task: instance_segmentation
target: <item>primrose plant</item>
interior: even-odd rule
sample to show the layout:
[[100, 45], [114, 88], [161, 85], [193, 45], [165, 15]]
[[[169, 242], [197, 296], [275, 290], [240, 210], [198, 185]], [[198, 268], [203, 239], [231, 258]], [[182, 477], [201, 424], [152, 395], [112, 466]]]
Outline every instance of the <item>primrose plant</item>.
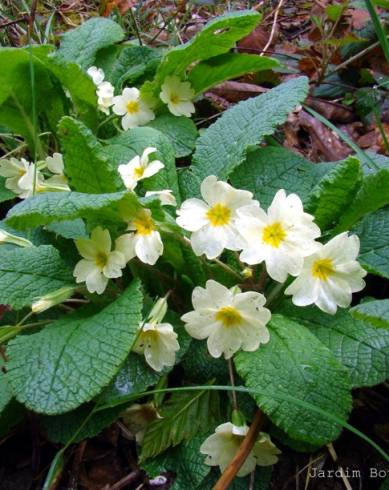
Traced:
[[[389, 258], [383, 240], [389, 228], [388, 199], [389, 174], [387, 157], [372, 154], [348, 158], [338, 163], [313, 163], [283, 147], [262, 144], [308, 96], [308, 80], [304, 77], [292, 78], [261, 95], [236, 104], [199, 134], [192, 118], [197, 100], [212, 86], [247, 72], [282, 68], [278, 60], [230, 51], [261, 21], [258, 12], [243, 11], [215, 19], [186, 44], [161, 54], [151, 48], [125, 43], [122, 28], [109, 19], [93, 19], [64, 35], [58, 51], [52, 47], [0, 48], [1, 82], [7, 89], [0, 103], [0, 119], [14, 136], [12, 146], [0, 161], [0, 196], [6, 215], [0, 225], [0, 303], [8, 306], [0, 321], [0, 338], [4, 360], [0, 376], [0, 419], [13, 428], [30, 410], [36, 413], [46, 438], [65, 446], [93, 436], [120, 418], [135, 438], [139, 454], [139, 464], [151, 478], [167, 471], [176, 474], [174, 488], [187, 488], [188, 477], [195, 487], [212, 488], [222, 473], [228, 474], [244, 440], [251, 444], [234, 475], [241, 478], [266, 478], [285, 445], [312, 452], [338, 438], [352, 408], [351, 388], [376, 385], [387, 377], [389, 340], [384, 300], [362, 299], [366, 273], [388, 278]], [[24, 119], [34, 106], [37, 112], [31, 122]], [[87, 51], [78, 48], [88, 41], [95, 32]], [[19, 73], [27, 74], [22, 85]]]

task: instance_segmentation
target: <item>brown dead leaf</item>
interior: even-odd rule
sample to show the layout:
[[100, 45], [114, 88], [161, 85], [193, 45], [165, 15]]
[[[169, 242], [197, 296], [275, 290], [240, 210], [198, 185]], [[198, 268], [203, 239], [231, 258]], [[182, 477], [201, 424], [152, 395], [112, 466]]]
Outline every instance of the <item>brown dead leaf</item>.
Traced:
[[352, 29], [359, 30], [363, 28], [369, 20], [370, 16], [367, 10], [365, 9], [348, 9], [345, 14], [351, 16], [351, 25]]
[[[237, 48], [239, 52], [254, 53], [261, 53], [266, 45], [269, 39], [270, 35], [266, 28], [261, 25], [255, 28], [250, 34], [238, 42]], [[276, 42], [278, 35], [278, 29], [276, 29], [273, 39], [272, 45]]]
[[343, 123], [347, 123], [351, 122], [356, 118], [352, 109], [339, 103], [326, 100], [315, 97], [310, 97], [310, 95], [307, 99], [307, 104], [326, 118], [332, 121]]
[[224, 99], [229, 102], [238, 102], [246, 99], [250, 97], [256, 96], [260, 94], [268, 91], [268, 89], [253, 84], [234, 81], [226, 81], [213, 88], [210, 92], [215, 95]]
[[108, 17], [115, 8], [119, 10], [120, 14], [123, 15], [130, 9], [134, 7], [135, 7], [137, 2], [134, 0], [109, 0], [106, 5], [103, 15]]
[[309, 134], [311, 142], [312, 148], [316, 152], [318, 156], [324, 156], [325, 159], [331, 161], [335, 161], [343, 159], [347, 156], [352, 153], [351, 149], [342, 142], [337, 135], [337, 134], [328, 128], [318, 120], [303, 110], [299, 114], [299, 125]]

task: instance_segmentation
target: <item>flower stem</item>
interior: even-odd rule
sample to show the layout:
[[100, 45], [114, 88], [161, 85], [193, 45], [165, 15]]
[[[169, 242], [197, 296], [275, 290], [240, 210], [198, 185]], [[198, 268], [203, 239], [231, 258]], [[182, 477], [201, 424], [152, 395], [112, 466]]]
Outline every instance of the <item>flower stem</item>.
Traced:
[[258, 434], [264, 421], [264, 416], [260, 409], [258, 409], [255, 415], [254, 419], [235, 456], [228, 465], [219, 479], [213, 488], [213, 490], [223, 490], [227, 489], [248, 457], [257, 439]]
[[234, 390], [235, 386], [234, 370], [231, 358], [227, 360], [229, 373], [231, 387], [233, 388], [232, 392], [232, 400], [233, 408], [234, 410], [238, 410], [238, 406], [237, 399], [236, 391]]

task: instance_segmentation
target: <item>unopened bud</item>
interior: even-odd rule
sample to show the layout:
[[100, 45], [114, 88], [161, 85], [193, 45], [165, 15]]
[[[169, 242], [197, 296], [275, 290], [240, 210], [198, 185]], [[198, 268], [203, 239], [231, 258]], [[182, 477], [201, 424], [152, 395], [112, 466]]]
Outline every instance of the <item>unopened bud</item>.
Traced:
[[8, 232], [3, 229], [0, 229], [0, 244], [5, 243], [9, 243], [17, 245], [23, 247], [32, 247], [34, 246], [32, 242], [22, 237], [15, 235], [12, 234]]
[[160, 323], [163, 319], [167, 311], [167, 302], [166, 297], [157, 300], [150, 313], [148, 319], [151, 323]]
[[31, 308], [33, 313], [40, 313], [52, 307], [65, 301], [71, 297], [75, 290], [75, 287], [64, 287], [53, 292], [39, 298], [34, 301]]
[[237, 427], [241, 427], [246, 426], [246, 420], [243, 414], [238, 410], [234, 409], [232, 413], [232, 424]]

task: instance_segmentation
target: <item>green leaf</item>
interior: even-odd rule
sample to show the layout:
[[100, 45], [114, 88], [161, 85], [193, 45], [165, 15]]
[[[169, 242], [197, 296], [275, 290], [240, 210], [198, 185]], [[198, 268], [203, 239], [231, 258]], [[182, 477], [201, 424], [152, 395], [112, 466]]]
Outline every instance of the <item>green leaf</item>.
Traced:
[[54, 222], [60, 222], [82, 218], [89, 218], [98, 216], [101, 221], [115, 222], [124, 220], [126, 215], [134, 214], [141, 207], [134, 193], [121, 192], [106, 194], [88, 194], [73, 192], [58, 192], [56, 193], [45, 193], [36, 195], [17, 204], [8, 212], [6, 222], [16, 229], [24, 229], [33, 228], [40, 225], [47, 225]]
[[235, 187], [251, 191], [260, 202], [262, 207], [268, 207], [271, 203], [275, 194], [279, 189], [283, 188], [289, 193], [297, 193], [304, 203], [306, 203], [312, 190], [323, 174], [325, 174], [332, 165], [324, 163], [313, 164], [301, 156], [281, 147], [270, 147], [260, 148], [248, 152], [246, 160], [233, 172], [230, 178], [231, 182]]
[[[124, 410], [122, 406], [109, 409], [95, 413], [89, 416], [94, 407], [89, 404], [86, 404], [76, 409], [64, 414], [52, 416], [41, 416], [40, 420], [43, 426], [46, 435], [49, 440], [55, 443], [59, 443], [66, 444], [71, 438], [73, 443], [76, 443], [99, 434], [102, 430], [115, 422], [119, 418], [119, 414]], [[73, 435], [78, 432], [76, 437], [73, 440]]]
[[[138, 127], [125, 132], [109, 140], [110, 145], [105, 147], [104, 153], [108, 155], [111, 154], [116, 166], [126, 163], [136, 155], [142, 155], [143, 151], [148, 147], [155, 147], [157, 150], [153, 157], [163, 162], [165, 167], [153, 176], [142, 181], [143, 187], [147, 190], [157, 190], [168, 189], [172, 190], [178, 201], [180, 202], [174, 150], [168, 137], [159, 131], [149, 127]], [[114, 154], [111, 151], [111, 145], [121, 151]]]
[[389, 329], [389, 299], [384, 299], [382, 300], [378, 300], [368, 301], [360, 304], [350, 309], [351, 315], [356, 319], [365, 321], [376, 327], [380, 327], [384, 328]]
[[72, 272], [61, 258], [58, 252], [54, 247], [48, 245], [44, 245], [39, 247], [19, 248], [0, 250], [0, 304], [9, 304], [13, 309], [18, 309], [30, 305], [34, 299], [66, 286], [72, 286], [74, 283]]
[[147, 473], [150, 478], [154, 478], [166, 472], [172, 472], [176, 474], [171, 490], [197, 490], [202, 483], [205, 477], [209, 474], [211, 467], [204, 464], [205, 456], [199, 452], [200, 447], [207, 436], [195, 436], [192, 439], [181, 444], [178, 447], [167, 450], [162, 454], [144, 463], [142, 467]]
[[227, 52], [234, 47], [236, 42], [251, 32], [261, 20], [261, 15], [254, 11], [240, 11], [221, 16], [211, 21], [192, 39], [186, 43], [169, 50], [163, 59], [157, 73], [157, 79], [159, 83], [162, 83], [166, 76], [174, 74], [182, 76], [190, 65], [195, 62], [208, 59]]
[[168, 401], [160, 408], [159, 413], [163, 418], [152, 422], [146, 430], [142, 444], [142, 450], [140, 456], [141, 463], [148, 458], [155, 456], [172, 446], [176, 446], [184, 440], [188, 440], [200, 433], [205, 433], [216, 425], [219, 420], [219, 397], [217, 391], [204, 390], [195, 393], [191, 392], [180, 392], [174, 393]]
[[385, 168], [381, 168], [375, 172], [369, 174], [364, 177], [362, 184], [358, 192], [348, 208], [342, 216], [336, 229], [337, 233], [348, 230], [360, 220], [365, 214], [373, 212], [389, 204], [389, 169]]
[[120, 400], [125, 399], [130, 395], [143, 392], [148, 388], [156, 384], [163, 373], [156, 372], [147, 364], [142, 356], [131, 352], [117, 374], [111, 385], [107, 387], [99, 397], [99, 403], [102, 405], [118, 404]]
[[10, 342], [7, 351], [9, 357], [8, 368], [9, 381], [17, 400], [36, 412], [50, 415], [63, 413], [74, 409], [95, 397], [114, 377], [127, 356], [136, 337], [141, 319], [142, 297], [139, 283], [135, 281], [122, 293], [119, 298], [94, 316], [70, 315], [55, 322], [38, 333], [20, 336]]
[[52, 223], [47, 226], [46, 230], [53, 233], [58, 236], [58, 235], [68, 239], [73, 239], [73, 240], [81, 238], [88, 238], [88, 233], [84, 221], [78, 218], [77, 219], [64, 221], [56, 223]]
[[34, 150], [35, 140], [35, 132], [32, 117], [33, 102], [31, 80], [31, 65], [34, 73], [34, 93], [37, 121], [44, 119], [48, 122], [51, 129], [55, 131], [57, 122], [64, 112], [63, 97], [63, 91], [54, 84], [49, 72], [41, 61], [33, 54], [37, 48], [26, 49], [14, 48], [0, 48], [0, 64], [2, 68], [0, 72], [0, 124], [12, 131], [23, 136], [32, 150]]
[[64, 60], [77, 63], [83, 68], [86, 69], [93, 65], [95, 60], [96, 54], [99, 49], [118, 43], [124, 39], [124, 33], [121, 27], [110, 19], [98, 17], [88, 20], [78, 27], [63, 34], [60, 46], [55, 56], [59, 60]]
[[291, 401], [280, 400], [277, 395], [292, 396], [345, 420], [351, 408], [351, 389], [347, 371], [321, 342], [303, 326], [280, 315], [273, 315], [270, 324], [270, 341], [255, 352], [240, 352], [235, 357], [235, 363], [238, 373], [244, 379], [246, 387], [262, 391], [261, 395], [254, 392], [253, 397], [264, 412], [268, 415], [272, 422], [286, 432], [292, 438], [314, 444], [323, 445], [335, 439], [340, 433], [342, 426], [317, 413], [302, 409]]
[[125, 81], [130, 86], [138, 84], [139, 80], [147, 74], [155, 71], [156, 65], [160, 59], [160, 55], [158, 51], [147, 46], [142, 46], [133, 45], [129, 46], [112, 46], [99, 51], [96, 58], [96, 64], [105, 72], [105, 79], [109, 81], [119, 90]]
[[238, 53], [227, 53], [199, 63], [193, 68], [189, 76], [189, 80], [196, 95], [201, 93], [218, 84], [224, 81], [239, 77], [249, 72], [255, 72], [277, 68], [281, 65], [277, 60], [267, 57], [261, 57], [257, 55]]
[[148, 126], [156, 129], [165, 134], [169, 138], [174, 149], [176, 158], [179, 158], [190, 155], [194, 149], [198, 133], [197, 129], [194, 123], [190, 118], [184, 117], [177, 117], [171, 114], [162, 114], [148, 124]]
[[374, 213], [367, 215], [359, 225], [351, 231], [355, 232], [360, 238], [360, 254], [358, 259], [364, 268], [369, 272], [389, 279], [389, 208], [384, 208]]
[[309, 328], [313, 333], [349, 371], [352, 387], [372, 386], [385, 381], [389, 375], [389, 332], [385, 330], [374, 328], [364, 322], [354, 319], [348, 311], [341, 310], [334, 316], [323, 313], [314, 307], [304, 308], [294, 307], [288, 301], [282, 310], [284, 314]]
[[81, 122], [65, 115], [61, 120], [59, 126], [59, 134], [64, 157], [65, 173], [69, 178], [71, 187], [80, 192], [91, 193], [106, 193], [114, 192], [120, 189], [120, 180], [116, 171], [110, 163], [108, 157], [101, 155], [102, 147], [91, 131]]
[[11, 388], [8, 383], [6, 375], [4, 371], [3, 370], [3, 365], [4, 363], [1, 358], [0, 363], [0, 414], [4, 410], [11, 400], [13, 396]]
[[312, 191], [306, 208], [308, 212], [315, 216], [315, 221], [323, 231], [334, 226], [344, 211], [348, 209], [359, 187], [362, 177], [361, 167], [358, 159], [354, 157], [350, 157], [345, 160], [335, 165], [316, 186]]
[[201, 181], [210, 174], [215, 175], [221, 179], [226, 179], [236, 167], [243, 162], [247, 147], [260, 143], [266, 135], [272, 134], [277, 126], [285, 121], [288, 115], [307, 95], [308, 85], [306, 77], [299, 77], [282, 84], [266, 93], [254, 98], [241, 102], [224, 113], [217, 121], [204, 131], [197, 141], [191, 169], [196, 178]]
[[3, 202], [13, 199], [16, 197], [14, 193], [6, 188], [5, 185], [5, 181], [6, 179], [2, 177], [0, 177], [0, 203]]

